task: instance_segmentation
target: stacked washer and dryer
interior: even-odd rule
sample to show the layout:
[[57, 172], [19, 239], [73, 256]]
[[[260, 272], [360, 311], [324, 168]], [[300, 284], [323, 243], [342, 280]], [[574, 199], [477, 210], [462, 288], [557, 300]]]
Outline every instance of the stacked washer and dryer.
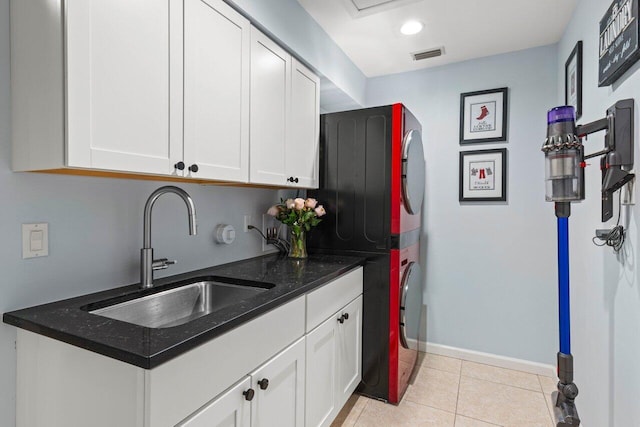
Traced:
[[425, 184], [425, 167], [420, 124], [407, 108], [400, 104], [321, 115], [320, 156], [320, 189], [307, 193], [324, 205], [328, 213], [316, 231], [310, 233], [308, 245], [312, 251], [349, 254], [368, 258], [364, 268], [363, 312], [363, 378], [358, 390], [362, 394], [398, 404], [406, 389], [417, 359], [417, 351], [422, 329], [423, 281], [419, 256], [419, 247], [421, 232], [421, 213]]

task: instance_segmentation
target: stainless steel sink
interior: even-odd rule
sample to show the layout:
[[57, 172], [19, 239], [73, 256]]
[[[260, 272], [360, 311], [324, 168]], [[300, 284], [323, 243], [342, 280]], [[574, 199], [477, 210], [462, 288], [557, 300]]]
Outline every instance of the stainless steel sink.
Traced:
[[257, 282], [247, 282], [239, 280], [220, 278], [212, 280], [201, 280], [178, 287], [94, 310], [89, 310], [90, 313], [150, 328], [165, 328], [184, 324], [188, 322], [262, 293], [273, 287], [273, 284]]

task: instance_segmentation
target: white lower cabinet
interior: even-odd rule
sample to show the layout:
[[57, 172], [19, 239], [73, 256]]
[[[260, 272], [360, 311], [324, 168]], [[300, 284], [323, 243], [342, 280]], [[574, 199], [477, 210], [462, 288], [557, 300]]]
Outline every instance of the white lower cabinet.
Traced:
[[306, 393], [308, 401], [306, 413], [306, 426], [321, 426], [330, 424], [335, 411], [336, 393], [337, 389], [336, 384], [337, 352], [337, 321], [331, 317], [307, 335], [307, 386]]
[[294, 344], [251, 374], [251, 387], [255, 392], [255, 397], [252, 402], [251, 413], [252, 427], [295, 427], [304, 425], [305, 389], [305, 339], [301, 338]]
[[299, 297], [152, 369], [145, 369], [19, 328], [17, 338], [17, 427], [85, 427], [90, 419], [92, 427], [197, 427], [201, 426], [248, 427], [297, 427], [326, 426], [331, 423], [361, 379], [362, 268], [358, 268], [307, 294]]
[[304, 338], [302, 338], [269, 361], [245, 378], [184, 421], [177, 426], [182, 427], [210, 427], [214, 426], [253, 427], [289, 427], [303, 426], [304, 420], [304, 379], [305, 353]]
[[250, 427], [250, 408], [251, 402], [247, 400], [245, 394], [250, 387], [250, 377], [246, 378], [218, 397], [204, 408], [182, 423], [178, 424], [179, 427]]
[[355, 389], [360, 381], [361, 377], [361, 350], [362, 312], [362, 296], [360, 296], [335, 313], [307, 335], [306, 347], [307, 355], [306, 390], [307, 404], [305, 426], [310, 427], [318, 427], [330, 425]]
[[336, 315], [340, 313], [345, 318], [344, 323], [340, 323], [338, 329], [337, 340], [337, 367], [336, 384], [337, 388], [336, 399], [336, 405], [338, 413], [360, 382], [361, 378], [362, 348], [362, 295], [352, 302]]

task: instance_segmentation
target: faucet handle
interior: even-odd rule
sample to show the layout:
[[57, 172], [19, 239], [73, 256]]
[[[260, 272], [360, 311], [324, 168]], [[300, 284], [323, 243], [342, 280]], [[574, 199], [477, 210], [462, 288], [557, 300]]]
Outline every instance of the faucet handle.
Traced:
[[163, 258], [159, 259], [153, 260], [152, 267], [153, 270], [157, 270], [166, 269], [170, 265], [176, 264], [178, 262], [175, 260], [169, 260], [166, 258]]

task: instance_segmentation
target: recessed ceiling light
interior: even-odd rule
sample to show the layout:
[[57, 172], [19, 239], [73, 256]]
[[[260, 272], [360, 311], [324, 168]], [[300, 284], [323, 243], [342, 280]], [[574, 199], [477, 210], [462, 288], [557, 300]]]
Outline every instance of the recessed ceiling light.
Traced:
[[413, 20], [409, 21], [408, 21], [403, 24], [400, 30], [402, 34], [407, 35], [413, 35], [419, 33], [424, 28], [424, 24], [418, 21]]

